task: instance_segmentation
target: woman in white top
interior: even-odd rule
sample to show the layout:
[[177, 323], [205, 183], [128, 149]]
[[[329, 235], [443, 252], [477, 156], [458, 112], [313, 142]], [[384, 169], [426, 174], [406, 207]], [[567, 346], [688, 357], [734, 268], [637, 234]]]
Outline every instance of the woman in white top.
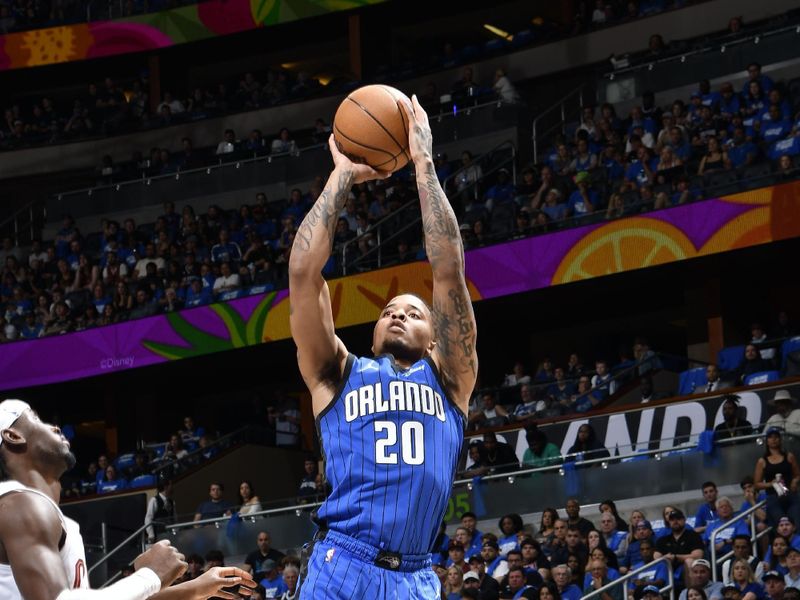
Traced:
[[260, 500], [256, 494], [252, 484], [248, 481], [242, 481], [239, 486], [240, 506], [239, 515], [242, 516], [248, 515], [262, 511]]

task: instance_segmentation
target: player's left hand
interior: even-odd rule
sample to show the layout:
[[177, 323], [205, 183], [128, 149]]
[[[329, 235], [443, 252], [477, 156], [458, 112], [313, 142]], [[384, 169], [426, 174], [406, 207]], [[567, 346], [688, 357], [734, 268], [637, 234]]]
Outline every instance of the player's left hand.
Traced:
[[412, 106], [410, 107], [404, 102], [399, 103], [407, 116], [409, 124], [409, 149], [412, 161], [416, 163], [420, 161], [432, 161], [432, 135], [427, 113], [419, 102], [416, 95], [412, 95]]
[[342, 169], [352, 172], [354, 176], [353, 183], [356, 184], [368, 181], [388, 178], [392, 174], [387, 172], [377, 170], [365, 164], [354, 163], [337, 148], [333, 133], [329, 138], [329, 146], [334, 162], [335, 168]]
[[[251, 575], [242, 569], [230, 566], [231, 567], [213, 567], [187, 584], [193, 588], [193, 600], [205, 600], [211, 597], [222, 598], [234, 600], [243, 595], [250, 596], [251, 590], [257, 586]], [[238, 593], [231, 593], [222, 589], [239, 585]]]

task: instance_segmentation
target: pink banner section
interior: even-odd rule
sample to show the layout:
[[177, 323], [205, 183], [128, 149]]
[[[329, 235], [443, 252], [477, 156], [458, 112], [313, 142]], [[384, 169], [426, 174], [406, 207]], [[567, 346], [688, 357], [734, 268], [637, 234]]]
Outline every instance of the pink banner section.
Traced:
[[[792, 204], [800, 193], [800, 183], [792, 183], [727, 197], [541, 235], [469, 251], [466, 257], [466, 271], [470, 295], [476, 301], [588, 279], [800, 236], [800, 217]], [[182, 311], [39, 340], [11, 342], [0, 346], [0, 389], [9, 390], [98, 375], [289, 338], [287, 290]], [[329, 281], [337, 328], [373, 321], [386, 301], [404, 290], [429, 297], [432, 284], [427, 263], [413, 263]]]

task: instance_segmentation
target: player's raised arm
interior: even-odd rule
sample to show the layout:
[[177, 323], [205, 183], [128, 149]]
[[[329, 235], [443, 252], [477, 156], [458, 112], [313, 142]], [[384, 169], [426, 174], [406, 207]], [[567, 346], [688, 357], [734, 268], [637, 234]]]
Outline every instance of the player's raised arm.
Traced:
[[354, 164], [338, 151], [331, 135], [329, 143], [335, 166], [323, 191], [304, 219], [296, 233], [289, 260], [290, 320], [292, 335], [298, 349], [298, 362], [301, 373], [312, 394], [319, 384], [340, 376], [347, 356], [343, 343], [336, 337], [328, 287], [320, 273], [331, 254], [336, 223], [353, 185], [361, 182], [386, 177], [367, 165]]
[[436, 175], [432, 155], [432, 135], [427, 115], [415, 95], [412, 99], [413, 113], [406, 109], [409, 119], [409, 147], [415, 167], [421, 208], [426, 250], [433, 274], [433, 296], [432, 315], [436, 345], [432, 355], [453, 398], [466, 415], [468, 403], [476, 381], [478, 364], [476, 349], [476, 326], [474, 314], [466, 283], [464, 269], [464, 250], [456, 217]]

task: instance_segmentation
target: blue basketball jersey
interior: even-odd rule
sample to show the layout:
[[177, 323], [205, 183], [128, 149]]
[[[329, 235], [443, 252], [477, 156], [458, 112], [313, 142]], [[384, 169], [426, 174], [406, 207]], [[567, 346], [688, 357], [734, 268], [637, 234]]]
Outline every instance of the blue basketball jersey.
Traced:
[[404, 370], [398, 367], [390, 354], [368, 359], [350, 355], [347, 360], [341, 387], [330, 404], [316, 419], [325, 462], [325, 474], [333, 490], [318, 511], [318, 517], [328, 528], [383, 550], [408, 554], [423, 554], [431, 551], [450, 497], [466, 421], [460, 409], [447, 398], [433, 362], [428, 356]]

